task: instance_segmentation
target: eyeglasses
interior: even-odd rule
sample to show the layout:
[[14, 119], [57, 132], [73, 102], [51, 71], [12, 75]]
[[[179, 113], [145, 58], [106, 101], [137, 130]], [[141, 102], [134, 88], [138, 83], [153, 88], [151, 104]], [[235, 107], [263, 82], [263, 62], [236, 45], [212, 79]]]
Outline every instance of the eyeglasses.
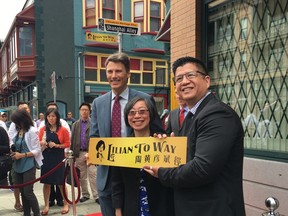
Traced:
[[185, 73], [186, 74], [179, 75], [175, 77], [175, 83], [181, 83], [183, 81], [184, 77], [184, 76], [189, 80], [191, 80], [198, 76], [200, 74], [204, 76], [206, 76], [208, 75], [204, 73], [199, 71], [192, 71]]
[[135, 110], [130, 110], [128, 113], [129, 116], [135, 116], [137, 112], [139, 115], [143, 115], [149, 110], [145, 109], [141, 109], [137, 111]]

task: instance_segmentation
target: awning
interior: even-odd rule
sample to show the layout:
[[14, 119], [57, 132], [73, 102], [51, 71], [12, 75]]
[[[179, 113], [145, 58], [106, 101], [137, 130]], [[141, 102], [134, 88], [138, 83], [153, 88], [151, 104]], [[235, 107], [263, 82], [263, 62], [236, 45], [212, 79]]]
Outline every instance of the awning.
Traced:
[[169, 42], [170, 42], [170, 31], [171, 27], [170, 16], [171, 10], [169, 10], [165, 18], [164, 22], [155, 38], [156, 41]]

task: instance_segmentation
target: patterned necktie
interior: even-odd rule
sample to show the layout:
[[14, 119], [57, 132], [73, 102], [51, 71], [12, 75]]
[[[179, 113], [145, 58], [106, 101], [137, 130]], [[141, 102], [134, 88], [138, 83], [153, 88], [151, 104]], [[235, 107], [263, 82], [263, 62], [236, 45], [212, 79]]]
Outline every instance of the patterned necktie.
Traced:
[[183, 122], [185, 118], [185, 110], [183, 107], [180, 111], [179, 119], [179, 123], [180, 129], [182, 126]]
[[120, 100], [120, 96], [115, 96], [115, 99], [112, 111], [112, 120], [111, 125], [112, 137], [121, 137], [121, 111]]

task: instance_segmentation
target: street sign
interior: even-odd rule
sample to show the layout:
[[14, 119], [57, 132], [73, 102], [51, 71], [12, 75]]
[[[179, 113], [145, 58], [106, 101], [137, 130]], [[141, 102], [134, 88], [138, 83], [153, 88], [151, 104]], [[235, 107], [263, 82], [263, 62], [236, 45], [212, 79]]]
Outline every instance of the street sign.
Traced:
[[86, 32], [86, 40], [91, 41], [101, 42], [108, 43], [117, 43], [117, 36], [113, 35], [106, 34], [102, 34], [96, 33]]
[[115, 20], [100, 18], [98, 20], [98, 30], [103, 31], [110, 32], [127, 34], [134, 35], [139, 35], [141, 34], [140, 23], [129, 22], [123, 21]]

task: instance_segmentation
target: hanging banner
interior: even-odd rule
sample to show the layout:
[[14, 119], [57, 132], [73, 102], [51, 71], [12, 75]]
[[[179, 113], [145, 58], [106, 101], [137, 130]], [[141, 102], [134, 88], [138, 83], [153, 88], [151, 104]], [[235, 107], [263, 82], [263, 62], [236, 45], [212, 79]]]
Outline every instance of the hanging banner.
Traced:
[[115, 166], [126, 167], [141, 168], [145, 165], [157, 166], [162, 167], [176, 167], [182, 164], [186, 164], [187, 141], [187, 137], [168, 137], [164, 139], [160, 139], [151, 137], [143, 137], [139, 138], [133, 137], [127, 138], [90, 138], [88, 158], [88, 163], [102, 165]]

